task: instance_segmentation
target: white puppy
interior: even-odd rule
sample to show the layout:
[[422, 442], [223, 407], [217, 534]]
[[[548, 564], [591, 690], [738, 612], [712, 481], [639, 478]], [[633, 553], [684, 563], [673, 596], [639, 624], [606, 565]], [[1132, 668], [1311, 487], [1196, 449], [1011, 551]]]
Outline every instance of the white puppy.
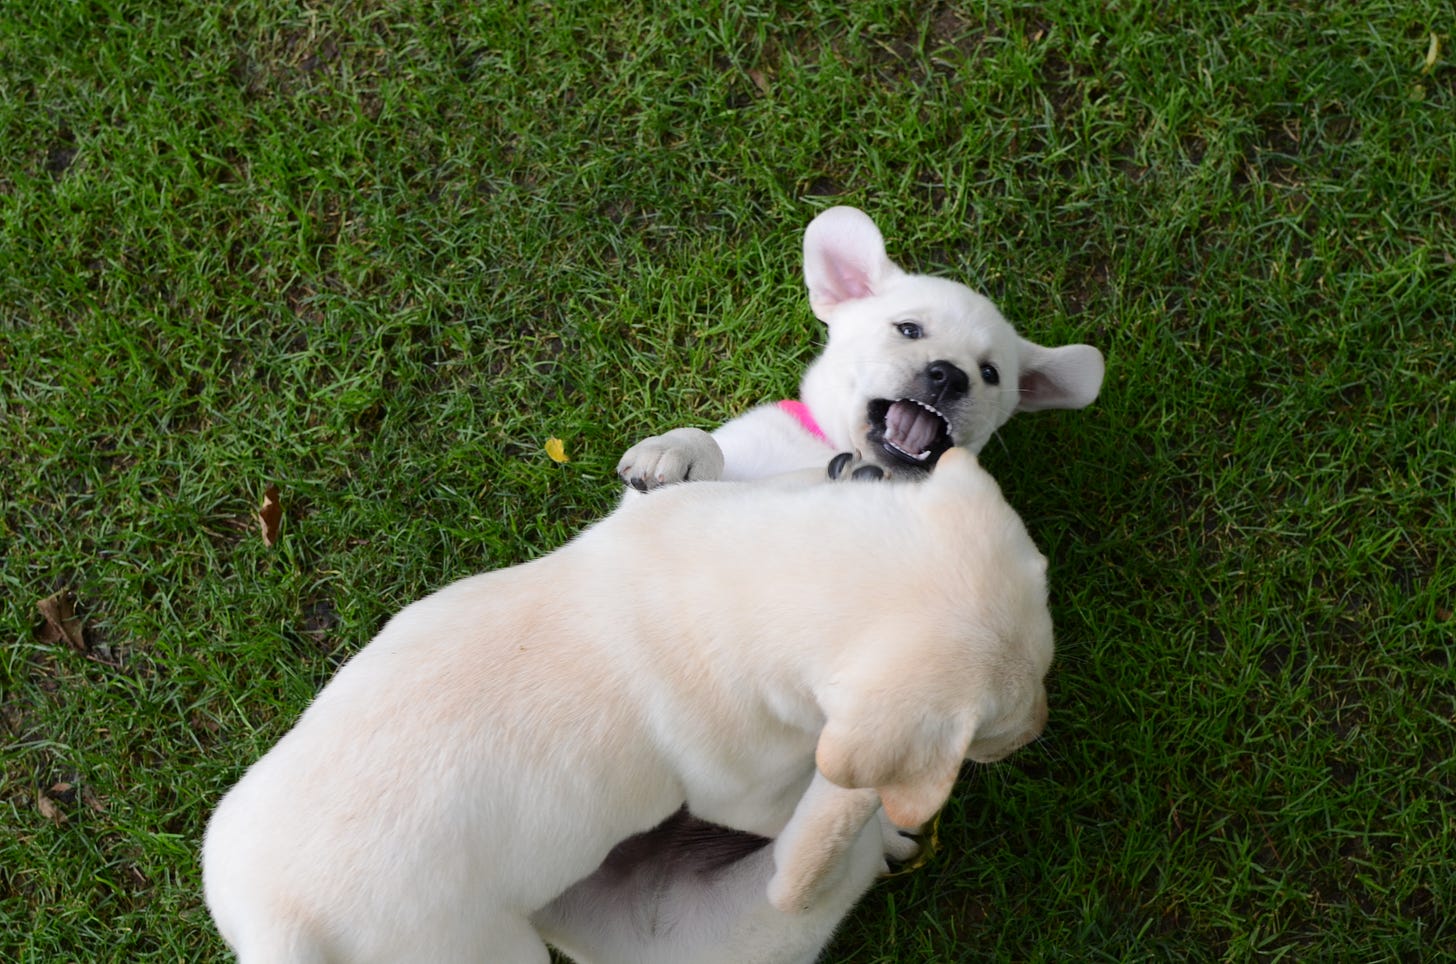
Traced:
[[641, 491], [684, 480], [755, 479], [822, 464], [834, 452], [852, 451], [901, 475], [927, 471], [952, 444], [979, 452], [993, 433], [1017, 411], [1085, 407], [1097, 397], [1105, 370], [1101, 353], [1086, 344], [1047, 349], [1020, 337], [989, 300], [958, 282], [905, 272], [887, 257], [881, 233], [867, 215], [851, 207], [827, 209], [810, 223], [804, 237], [804, 274], [813, 311], [828, 327], [827, 346], [803, 376], [800, 400], [760, 406], [709, 433], [684, 427], [644, 440], [625, 452], [617, 469], [624, 480]]
[[555, 553], [523, 565], [462, 580], [403, 610], [325, 687], [294, 728], [223, 798], [209, 824], [202, 854], [206, 900], [221, 932], [243, 962], [486, 961], [545, 964], [555, 898], [602, 867], [612, 848], [684, 807], [707, 821], [775, 838], [759, 935], [738, 914], [724, 960], [782, 960], [785, 936], [826, 897], [835, 901], [862, 850], [880, 860], [879, 807], [896, 826], [917, 827], [943, 805], [964, 758], [995, 761], [1036, 736], [1047, 713], [1043, 680], [1053, 652], [1043, 559], [993, 481], [968, 453], [951, 453], [924, 485], [693, 485], [632, 501]]

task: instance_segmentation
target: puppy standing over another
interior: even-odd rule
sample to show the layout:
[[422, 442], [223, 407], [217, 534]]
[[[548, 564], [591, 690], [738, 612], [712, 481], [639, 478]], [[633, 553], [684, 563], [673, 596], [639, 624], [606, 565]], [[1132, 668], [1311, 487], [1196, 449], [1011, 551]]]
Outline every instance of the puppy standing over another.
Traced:
[[853, 451], [900, 476], [924, 474], [952, 444], [978, 453], [994, 432], [1018, 411], [1083, 408], [1097, 398], [1105, 370], [1101, 353], [1087, 344], [1046, 348], [1020, 337], [988, 299], [955, 281], [905, 272], [888, 258], [880, 231], [865, 213], [847, 206], [825, 210], [810, 223], [804, 235], [804, 275], [813, 311], [828, 327], [828, 344], [803, 376], [800, 401], [763, 405], [727, 422], [711, 433], [684, 427], [641, 441], [624, 453], [617, 470], [624, 480], [639, 491], [686, 480], [750, 480], [821, 465], [836, 452]]
[[[632, 501], [560, 550], [525, 565], [464, 579], [404, 609], [333, 678], [295, 726], [221, 801], [208, 826], [202, 855], [206, 900], [221, 932], [244, 963], [466, 961], [545, 964], [547, 938], [583, 904], [554, 900], [600, 868], [611, 849], [681, 808], [725, 826], [775, 838], [765, 901], [716, 930], [712, 906], [686, 924], [732, 941], [718, 960], [791, 961], [788, 946], [833, 925], [858, 895], [860, 864], [883, 862], [879, 808], [895, 826], [916, 827], [942, 806], [965, 758], [994, 761], [1034, 738], [1046, 721], [1044, 678], [1053, 652], [1043, 559], [993, 481], [968, 453], [951, 453], [924, 485], [694, 485]], [[615, 908], [585, 899], [594, 920], [610, 925]]]
[[[646, 439], [626, 451], [617, 468], [623, 480], [640, 492], [687, 480], [757, 479], [820, 464], [832, 452], [854, 451], [900, 478], [922, 477], [953, 444], [976, 452], [1017, 411], [1085, 407], [1098, 397], [1104, 372], [1102, 355], [1087, 344], [1046, 348], [1018, 336], [989, 300], [955, 281], [906, 273], [888, 258], [881, 233], [870, 218], [855, 208], [835, 207], [816, 216], [804, 236], [804, 275], [814, 313], [828, 326], [828, 344], [803, 377], [800, 400], [760, 406], [709, 432], [685, 427]], [[866, 842], [837, 910], [826, 899], [812, 916], [780, 920], [760, 896], [774, 868], [768, 842], [750, 840], [679, 813], [662, 825], [624, 844], [608, 863], [552, 905], [566, 945], [583, 964], [799, 964], [815, 960], [841, 919], [872, 881], [880, 858]], [[755, 934], [756, 955], [738, 956], [727, 950], [743, 932]], [[898, 842], [887, 835], [884, 850], [894, 855]]]

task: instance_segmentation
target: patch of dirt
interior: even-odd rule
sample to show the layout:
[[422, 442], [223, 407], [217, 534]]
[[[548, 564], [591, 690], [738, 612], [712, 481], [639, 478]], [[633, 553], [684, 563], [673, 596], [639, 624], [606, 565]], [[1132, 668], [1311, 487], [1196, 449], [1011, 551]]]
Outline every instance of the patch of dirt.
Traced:
[[330, 640], [334, 630], [338, 627], [341, 621], [331, 599], [321, 598], [304, 603], [302, 617], [299, 626], [300, 633], [321, 651], [327, 653], [333, 650], [333, 646]]

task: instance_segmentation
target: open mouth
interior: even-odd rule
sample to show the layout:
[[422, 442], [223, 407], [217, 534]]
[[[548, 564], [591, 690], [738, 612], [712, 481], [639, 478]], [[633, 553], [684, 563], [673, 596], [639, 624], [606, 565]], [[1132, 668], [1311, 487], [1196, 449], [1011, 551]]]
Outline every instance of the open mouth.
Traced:
[[923, 469], [930, 469], [942, 454], [954, 444], [949, 421], [945, 415], [930, 405], [908, 398], [895, 400], [877, 399], [869, 403], [867, 412], [871, 427], [869, 439], [879, 444], [884, 452], [900, 464]]

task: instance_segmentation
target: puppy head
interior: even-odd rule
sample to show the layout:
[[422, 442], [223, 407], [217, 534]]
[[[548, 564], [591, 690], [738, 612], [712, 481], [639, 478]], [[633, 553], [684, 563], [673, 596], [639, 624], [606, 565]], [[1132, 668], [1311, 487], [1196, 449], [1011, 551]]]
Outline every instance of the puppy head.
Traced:
[[904, 272], [887, 257], [881, 232], [865, 214], [853, 208], [837, 207], [823, 212], [809, 225], [804, 238], [805, 279], [814, 313], [829, 326], [829, 343], [805, 376], [801, 394], [837, 446], [856, 449], [895, 471], [928, 471], [952, 444], [979, 451], [993, 432], [1017, 411], [1084, 407], [1097, 397], [1103, 374], [1102, 355], [1085, 344], [1048, 349], [1020, 337], [989, 300], [957, 282]]
[[942, 458], [927, 483], [913, 491], [924, 531], [914, 541], [928, 548], [895, 575], [894, 612], [866, 627], [868, 636], [852, 663], [819, 697], [827, 719], [816, 749], [816, 767], [832, 782], [847, 788], [876, 788], [889, 818], [900, 827], [918, 827], [942, 807], [966, 757], [985, 764], [999, 760], [1037, 737], [1046, 723], [1047, 703], [1044, 682], [1053, 654], [1052, 622], [1047, 604], [1046, 563], [994, 482], [968, 451], [953, 448]]

